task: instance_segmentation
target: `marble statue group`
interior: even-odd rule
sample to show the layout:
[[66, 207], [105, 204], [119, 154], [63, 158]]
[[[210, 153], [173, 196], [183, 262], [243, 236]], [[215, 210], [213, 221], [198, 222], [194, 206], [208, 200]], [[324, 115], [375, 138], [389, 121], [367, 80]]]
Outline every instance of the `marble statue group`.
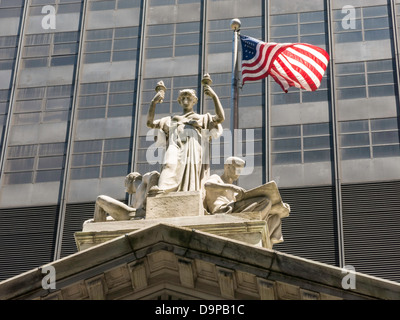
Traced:
[[126, 192], [130, 194], [133, 201], [128, 205], [105, 195], [97, 196], [94, 217], [90, 222], [101, 222], [111, 220], [129, 220], [146, 219], [146, 209], [147, 199], [164, 195], [198, 191], [202, 200], [205, 215], [228, 214], [241, 214], [242, 218], [248, 213], [259, 212], [259, 217], [267, 222], [271, 243], [278, 243], [283, 241], [281, 229], [281, 219], [289, 215], [290, 209], [289, 204], [283, 203], [274, 180], [251, 190], [246, 190], [235, 184], [245, 166], [245, 161], [238, 157], [232, 156], [225, 159], [223, 175], [210, 174], [209, 157], [209, 147], [211, 139], [219, 137], [222, 133], [222, 124], [225, 119], [224, 110], [216, 93], [211, 87], [212, 82], [210, 77], [207, 73], [202, 80], [204, 92], [214, 102], [214, 114], [207, 113], [199, 114], [193, 110], [198, 100], [195, 90], [189, 89], [180, 90], [178, 98], [178, 102], [182, 108], [183, 113], [155, 119], [156, 105], [164, 101], [166, 88], [162, 81], [158, 82], [155, 89], [156, 93], [151, 101], [147, 116], [147, 126], [157, 132], [157, 142], [165, 148], [164, 159], [160, 172], [154, 171], [142, 174], [135, 172], [128, 174], [125, 179]]

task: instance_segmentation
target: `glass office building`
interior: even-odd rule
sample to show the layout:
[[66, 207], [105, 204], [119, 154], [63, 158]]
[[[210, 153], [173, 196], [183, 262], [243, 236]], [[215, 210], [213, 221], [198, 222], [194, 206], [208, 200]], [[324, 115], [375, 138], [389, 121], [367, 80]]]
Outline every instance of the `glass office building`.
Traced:
[[[154, 144], [146, 126], [146, 115], [158, 81], [163, 80], [168, 90], [163, 103], [156, 107], [156, 118], [181, 111], [176, 101], [179, 90], [190, 87], [198, 92], [198, 112], [215, 112], [212, 100], [202, 94], [201, 81], [203, 73], [209, 73], [226, 113], [225, 128], [238, 133], [244, 157], [252, 166], [252, 171], [239, 179], [239, 186], [251, 188], [275, 179], [279, 187], [283, 200], [291, 205], [291, 215], [283, 220], [284, 241], [273, 249], [341, 267], [351, 265], [357, 271], [400, 282], [400, 157], [399, 130], [400, 0], [315, 0], [140, 0], [0, 0], [0, 109], [2, 130], [0, 140], [0, 281], [76, 252], [73, 233], [81, 230], [83, 222], [92, 217], [96, 196], [103, 194], [128, 202], [123, 185], [126, 174], [132, 171], [146, 172], [160, 169], [160, 165], [147, 161]], [[231, 121], [232, 35], [229, 23], [234, 17], [242, 20], [241, 34], [272, 42], [306, 42], [322, 47], [329, 53], [331, 60], [320, 88], [313, 93], [291, 88], [287, 94], [270, 79], [246, 83], [240, 92], [237, 124]], [[229, 155], [229, 137], [225, 136], [213, 143], [211, 168], [216, 174], [222, 171], [224, 158]]]

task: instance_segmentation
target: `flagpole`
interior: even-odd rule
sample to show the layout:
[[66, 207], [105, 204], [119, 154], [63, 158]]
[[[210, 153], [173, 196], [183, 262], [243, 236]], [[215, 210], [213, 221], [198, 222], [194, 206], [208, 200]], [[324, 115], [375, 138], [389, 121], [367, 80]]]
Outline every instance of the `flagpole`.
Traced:
[[233, 31], [232, 59], [232, 71], [231, 94], [231, 123], [230, 127], [232, 131], [232, 151], [233, 155], [237, 156], [237, 141], [236, 136], [235, 129], [238, 129], [238, 114], [239, 86], [240, 76], [239, 78], [238, 57], [238, 36], [240, 31], [241, 23], [239, 19], [231, 19], [231, 28]]

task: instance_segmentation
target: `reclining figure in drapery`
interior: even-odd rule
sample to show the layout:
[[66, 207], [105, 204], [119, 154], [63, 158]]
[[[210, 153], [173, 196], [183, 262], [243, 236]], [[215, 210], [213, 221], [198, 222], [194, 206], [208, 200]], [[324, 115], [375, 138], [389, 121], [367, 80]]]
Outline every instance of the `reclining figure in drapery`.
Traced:
[[132, 220], [145, 218], [146, 202], [147, 196], [149, 189], [158, 183], [159, 174], [156, 170], [145, 174], [143, 176], [137, 172], [133, 172], [128, 174], [125, 179], [125, 184], [126, 192], [133, 196], [131, 205], [128, 205], [111, 197], [104, 195], [97, 196], [95, 207], [94, 218], [87, 222], [101, 222], [109, 220]]
[[281, 219], [288, 216], [290, 212], [290, 206], [282, 201], [276, 183], [273, 181], [250, 190], [246, 190], [238, 186], [233, 184], [239, 177], [241, 172], [245, 165], [245, 161], [238, 157], [230, 157], [226, 159], [224, 166], [224, 172], [221, 176], [217, 175], [212, 175], [206, 180], [204, 185], [206, 193], [205, 200], [206, 210], [211, 214], [226, 214], [260, 212], [260, 218], [266, 221], [270, 237], [272, 244], [283, 242], [281, 227]]

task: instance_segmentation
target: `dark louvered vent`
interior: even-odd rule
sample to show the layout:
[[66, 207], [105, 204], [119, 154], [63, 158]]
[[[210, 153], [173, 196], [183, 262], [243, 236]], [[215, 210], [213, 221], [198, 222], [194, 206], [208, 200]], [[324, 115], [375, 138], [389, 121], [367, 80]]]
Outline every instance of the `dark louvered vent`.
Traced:
[[93, 218], [95, 202], [90, 202], [86, 203], [66, 204], [66, 210], [62, 242], [61, 257], [65, 257], [66, 256], [77, 252], [74, 235], [75, 232], [82, 231], [82, 226], [85, 220]]
[[345, 263], [354, 267], [356, 271], [372, 275], [391, 280], [400, 282], [400, 181], [394, 182], [387, 182], [364, 184], [342, 185], [343, 217]]
[[296, 188], [290, 189], [280, 189], [282, 199], [291, 206], [291, 215], [282, 220], [282, 231], [285, 242], [275, 245], [273, 249], [283, 252], [292, 254], [301, 257], [333, 265], [338, 265], [337, 227], [337, 222], [335, 192], [333, 186], [323, 186], [319, 187]]
[[[82, 228], [84, 221], [93, 218], [95, 203], [93, 202], [86, 203], [81, 203], [67, 204], [66, 208], [66, 212], [64, 224], [64, 228], [62, 241], [61, 258], [66, 256], [77, 252], [77, 250], [74, 235], [75, 232], [82, 231]], [[127, 200], [119, 200], [122, 202], [127, 203]]]
[[44, 206], [40, 207], [10, 208], [0, 210], [0, 281], [48, 263], [52, 261], [54, 253], [54, 246], [58, 213], [58, 206]]

